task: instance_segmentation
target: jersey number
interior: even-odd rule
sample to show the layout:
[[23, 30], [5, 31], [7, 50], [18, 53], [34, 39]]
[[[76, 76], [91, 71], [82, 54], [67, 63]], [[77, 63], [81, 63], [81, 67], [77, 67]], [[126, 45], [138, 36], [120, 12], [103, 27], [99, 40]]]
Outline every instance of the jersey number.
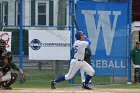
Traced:
[[78, 46], [75, 46], [75, 53], [79, 52], [78, 51]]

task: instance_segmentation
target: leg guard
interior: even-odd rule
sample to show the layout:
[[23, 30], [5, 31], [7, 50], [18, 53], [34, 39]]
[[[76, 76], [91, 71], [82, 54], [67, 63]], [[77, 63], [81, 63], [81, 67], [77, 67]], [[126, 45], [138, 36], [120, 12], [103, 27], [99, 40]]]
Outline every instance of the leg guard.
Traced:
[[18, 75], [15, 73], [11, 73], [11, 79], [7, 81], [4, 81], [0, 83], [0, 87], [1, 87], [8, 90], [13, 88], [9, 87], [17, 80]]
[[1, 88], [3, 84], [3, 83], [1, 80], [0, 85]]
[[18, 74], [16, 73], [11, 73], [11, 79], [8, 83], [7, 81], [7, 87], [9, 87], [17, 80], [18, 76]]
[[135, 83], [140, 83], [140, 68], [135, 68], [134, 71], [134, 79]]
[[12, 88], [7, 86], [8, 82], [11, 82], [9, 81], [3, 81], [1, 86], [0, 87], [6, 90], [11, 90]]

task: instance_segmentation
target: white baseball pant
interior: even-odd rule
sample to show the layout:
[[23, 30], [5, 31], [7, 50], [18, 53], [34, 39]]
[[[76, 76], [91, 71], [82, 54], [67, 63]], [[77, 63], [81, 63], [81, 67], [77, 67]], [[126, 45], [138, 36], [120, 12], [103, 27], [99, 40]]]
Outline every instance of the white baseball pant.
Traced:
[[11, 71], [10, 71], [5, 74], [5, 75], [1, 77], [0, 82], [3, 81], [7, 81], [11, 79]]
[[79, 69], [81, 69], [86, 72], [89, 76], [93, 76], [95, 72], [95, 71], [87, 62], [83, 61], [78, 61], [78, 59], [72, 59], [70, 63], [70, 68], [68, 72], [65, 76], [65, 79], [68, 80], [74, 77], [74, 76]]

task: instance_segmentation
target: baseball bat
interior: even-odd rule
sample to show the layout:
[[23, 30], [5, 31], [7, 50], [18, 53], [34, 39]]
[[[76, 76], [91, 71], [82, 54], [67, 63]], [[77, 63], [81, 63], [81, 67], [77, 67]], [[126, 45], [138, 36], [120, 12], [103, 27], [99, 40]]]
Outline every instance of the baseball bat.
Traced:
[[76, 18], [73, 14], [72, 17], [72, 18], [76, 27], [79, 32], [80, 30], [78, 26], [78, 22], [77, 24]]

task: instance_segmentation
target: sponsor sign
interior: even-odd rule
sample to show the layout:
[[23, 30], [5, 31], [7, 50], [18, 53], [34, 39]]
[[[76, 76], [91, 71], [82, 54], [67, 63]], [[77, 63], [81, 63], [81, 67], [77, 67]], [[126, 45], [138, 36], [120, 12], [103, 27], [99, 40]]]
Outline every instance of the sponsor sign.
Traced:
[[104, 75], [121, 76], [125, 76], [127, 73], [127, 57], [128, 59], [127, 50], [127, 44], [128, 34], [127, 23], [128, 17], [127, 19], [128, 13], [128, 3], [111, 3], [105, 2], [107, 3], [99, 2], [88, 2], [81, 1], [77, 2], [77, 7], [76, 14], [77, 22], [79, 26], [80, 30], [84, 31], [85, 33], [91, 41], [92, 43], [90, 47], [92, 54], [92, 65], [96, 72], [95, 74], [98, 75]]
[[70, 31], [64, 30], [29, 30], [29, 59], [32, 60], [69, 60], [70, 58]]

